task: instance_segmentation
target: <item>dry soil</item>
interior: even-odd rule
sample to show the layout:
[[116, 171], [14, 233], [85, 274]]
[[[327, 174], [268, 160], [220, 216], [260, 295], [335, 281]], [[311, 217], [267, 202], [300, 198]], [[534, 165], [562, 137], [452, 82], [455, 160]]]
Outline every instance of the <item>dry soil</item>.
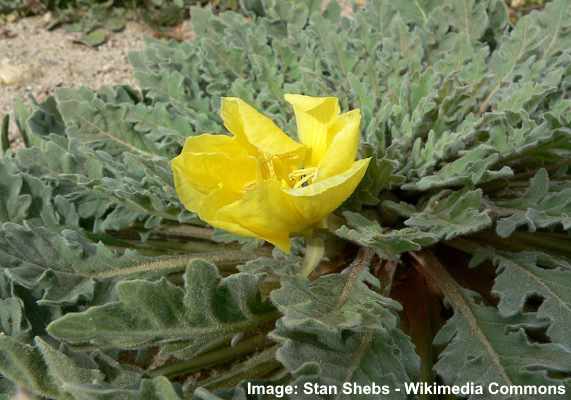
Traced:
[[[61, 28], [51, 31], [45, 29], [49, 15], [22, 19], [0, 26], [0, 117], [12, 111], [14, 102], [17, 98], [27, 98], [31, 95], [40, 100], [53, 93], [55, 89], [62, 86], [69, 87], [86, 86], [96, 89], [104, 85], [123, 84], [134, 84], [132, 69], [126, 57], [130, 51], [140, 49], [144, 46], [144, 38], [153, 34], [149, 27], [130, 21], [123, 32], [112, 34], [106, 43], [97, 48], [93, 48], [77, 43], [80, 34], [70, 33]], [[18, 141], [17, 136], [12, 139]]]

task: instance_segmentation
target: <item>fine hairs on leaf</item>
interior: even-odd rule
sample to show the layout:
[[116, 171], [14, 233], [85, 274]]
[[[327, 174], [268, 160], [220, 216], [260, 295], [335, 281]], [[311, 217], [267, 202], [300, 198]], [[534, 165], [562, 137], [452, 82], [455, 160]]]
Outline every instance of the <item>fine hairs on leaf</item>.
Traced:
[[538, 252], [519, 252], [519, 253], [495, 251], [481, 247], [477, 251], [476, 256], [478, 260], [491, 259], [497, 267], [498, 275], [492, 290], [500, 299], [498, 306], [499, 313], [505, 317], [512, 317], [519, 314], [530, 313], [527, 306], [527, 301], [533, 296], [538, 296], [543, 300], [535, 312], [537, 320], [548, 320], [549, 324], [546, 333], [553, 343], [557, 343], [571, 350], [571, 341], [566, 333], [571, 323], [571, 300], [567, 289], [571, 276], [571, 265], [568, 260]]
[[[21, 343], [8, 336], [0, 337], [0, 352], [1, 356], [0, 372], [7, 377], [36, 395], [51, 398], [70, 400], [79, 398], [92, 400], [110, 398], [165, 400], [181, 400], [180, 389], [175, 388], [166, 378], [162, 377], [152, 379], [143, 379], [141, 371], [133, 371], [122, 370], [117, 363], [103, 355], [91, 357], [59, 349], [37, 336], [32, 345]], [[106, 377], [100, 370], [105, 370], [110, 374]]]
[[453, 317], [444, 325], [435, 338], [435, 345], [446, 346], [435, 366], [435, 370], [447, 383], [461, 385], [470, 382], [487, 386], [492, 382], [510, 386], [527, 384], [538, 385], [542, 382], [559, 383], [569, 388], [571, 384], [570, 380], [559, 381], [548, 377], [549, 373], [568, 373], [571, 368], [571, 352], [567, 347], [552, 343], [531, 343], [524, 331], [525, 328], [532, 328], [543, 325], [540, 320], [526, 313], [510, 317], [502, 317], [495, 308], [485, 305], [478, 294], [463, 288], [453, 279], [438, 260], [428, 253], [419, 253], [415, 258], [415, 267], [429, 280], [442, 291], [454, 312]]
[[262, 300], [257, 288], [259, 277], [246, 273], [235, 274], [222, 280], [215, 266], [202, 260], [196, 260], [189, 265], [184, 275], [185, 289], [173, 285], [164, 279], [154, 282], [143, 280], [122, 281], [117, 287], [118, 297], [116, 301], [78, 313], [71, 313], [52, 323], [48, 328], [48, 332], [53, 336], [70, 343], [89, 343], [104, 347], [127, 349], [157, 345], [161, 345], [162, 354], [176, 354], [180, 357], [191, 357], [232, 338], [236, 334], [272, 321], [277, 317], [273, 306]]
[[[413, 347], [406, 335], [402, 333], [398, 327], [398, 318], [396, 314], [400, 307], [397, 303], [370, 290], [362, 280], [362, 274], [355, 276], [349, 275], [323, 276], [312, 282], [299, 278], [287, 278], [282, 281], [282, 287], [272, 293], [272, 301], [284, 315], [278, 322], [272, 336], [282, 344], [276, 357], [292, 372], [316, 362], [320, 368], [319, 377], [338, 386], [340, 394], [344, 382], [353, 382], [360, 385], [369, 385], [373, 383], [395, 387], [401, 386], [405, 382], [414, 381], [418, 374], [419, 363]], [[395, 392], [389, 399], [403, 399], [407, 396]], [[337, 398], [352, 398], [341, 395]]]

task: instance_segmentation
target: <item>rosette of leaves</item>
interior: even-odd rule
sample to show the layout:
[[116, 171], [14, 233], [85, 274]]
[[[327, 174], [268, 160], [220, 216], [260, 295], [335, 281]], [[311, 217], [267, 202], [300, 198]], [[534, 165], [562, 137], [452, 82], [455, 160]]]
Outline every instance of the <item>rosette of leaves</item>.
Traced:
[[[335, 1], [323, 9], [316, 2], [242, 1], [244, 15], [229, 11], [215, 15], [209, 7], [191, 9], [196, 39], [185, 44], [150, 40], [144, 50], [130, 56], [140, 88], [62, 89], [42, 103], [17, 107], [14, 117], [28, 147], [15, 151], [6, 148], [0, 161], [0, 329], [0, 387], [8, 397], [15, 392], [46, 399], [251, 399], [246, 390], [248, 381], [269, 388], [285, 384], [383, 384], [394, 388], [407, 382], [562, 386], [570, 390], [571, 346], [568, 333], [571, 326], [570, 178], [571, 126], [571, 6], [568, 0], [555, 0], [510, 25], [504, 2], [491, 0], [393, 2], [375, 0], [345, 16]], [[360, 187], [330, 222], [327, 258], [308, 279], [299, 276], [303, 243], [294, 243], [292, 254], [287, 256], [260, 243], [212, 230], [178, 204], [168, 164], [188, 135], [223, 130], [217, 114], [220, 96], [237, 96], [265, 111], [288, 132], [295, 131], [282, 97], [287, 92], [340, 97], [344, 109], [362, 109], [362, 156], [374, 158]], [[406, 399], [404, 391], [369, 398]], [[321, 398], [301, 393], [290, 398]], [[504, 399], [537, 397], [505, 395]]]

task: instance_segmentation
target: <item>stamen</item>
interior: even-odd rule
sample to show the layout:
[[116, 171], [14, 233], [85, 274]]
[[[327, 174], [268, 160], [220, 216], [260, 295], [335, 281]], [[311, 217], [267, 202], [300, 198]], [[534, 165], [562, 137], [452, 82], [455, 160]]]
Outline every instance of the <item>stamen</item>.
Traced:
[[287, 177], [294, 182], [293, 188], [297, 188], [305, 186], [311, 183], [312, 180], [316, 177], [317, 173], [317, 167], [311, 167], [309, 168], [299, 169], [292, 172]]
[[299, 158], [297, 154], [291, 153], [289, 154], [273, 155], [263, 154], [258, 157], [258, 164], [259, 172], [258, 179], [264, 180], [273, 179], [277, 179], [284, 187], [291, 188], [297, 188], [305, 186], [311, 183], [316, 178], [318, 169], [315, 167], [304, 168], [298, 169], [288, 173], [287, 170], [291, 168], [291, 161], [294, 161]]
[[265, 179], [275, 178], [277, 176], [276, 173], [273, 163], [273, 157], [269, 157], [265, 156], [260, 160], [260, 169], [262, 178]]

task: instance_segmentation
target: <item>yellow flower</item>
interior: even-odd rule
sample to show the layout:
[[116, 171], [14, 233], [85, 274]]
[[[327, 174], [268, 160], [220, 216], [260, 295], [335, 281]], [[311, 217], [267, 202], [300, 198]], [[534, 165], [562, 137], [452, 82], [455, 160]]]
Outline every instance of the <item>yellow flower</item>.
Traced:
[[185, 207], [213, 226], [240, 235], [261, 238], [289, 253], [291, 234], [307, 232], [316, 226], [347, 199], [356, 188], [366, 172], [370, 159], [355, 161], [360, 137], [360, 111], [356, 110], [341, 114], [337, 97], [314, 97], [287, 94], [284, 98], [294, 107], [300, 143], [290, 138], [269, 119], [239, 98], [222, 98], [221, 116], [225, 126], [233, 135], [204, 134], [187, 138], [182, 151], [172, 162], [176, 191]]

